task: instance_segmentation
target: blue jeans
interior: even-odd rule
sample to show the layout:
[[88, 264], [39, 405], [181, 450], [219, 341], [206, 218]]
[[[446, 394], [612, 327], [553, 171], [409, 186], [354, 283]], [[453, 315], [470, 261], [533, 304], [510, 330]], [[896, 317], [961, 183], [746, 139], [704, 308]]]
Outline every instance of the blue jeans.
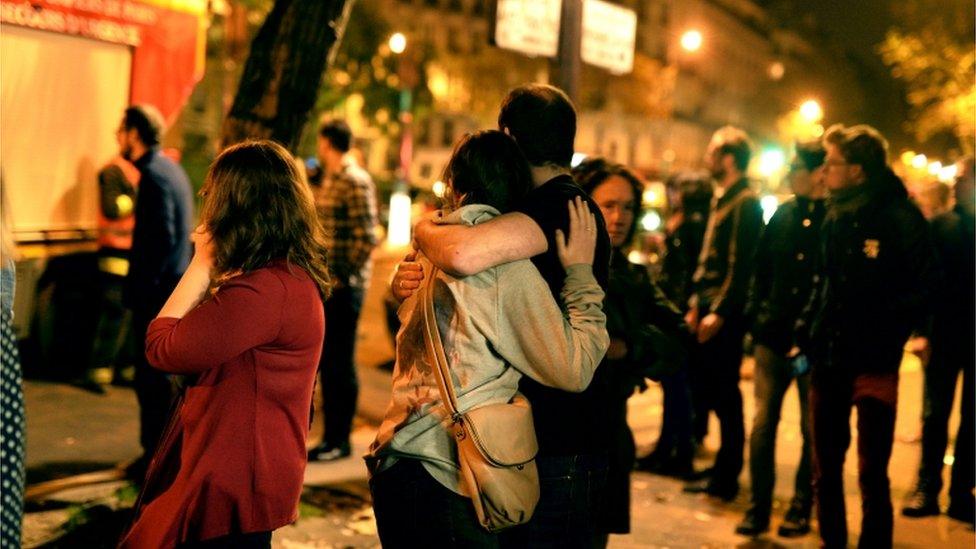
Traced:
[[[755, 389], [756, 409], [750, 441], [750, 458], [749, 462], [752, 485], [752, 504], [757, 511], [767, 518], [770, 513], [775, 482], [775, 458], [776, 438], [784, 396], [793, 380], [790, 361], [762, 344], [755, 346]], [[810, 384], [810, 373], [796, 377], [801, 415], [802, 451], [795, 479], [793, 504], [799, 505], [804, 511], [809, 511], [812, 505], [811, 453], [812, 429], [809, 415], [808, 396]]]
[[607, 477], [608, 459], [606, 454], [599, 455], [543, 456], [537, 458], [540, 480], [540, 500], [531, 520], [527, 524], [504, 531], [499, 534], [502, 547], [511, 548], [591, 548], [598, 536], [598, 518]]
[[479, 523], [471, 500], [452, 491], [442, 485], [429, 474], [419, 460], [403, 458], [388, 469], [374, 475], [369, 481], [380, 542], [384, 548], [498, 548], [498, 537], [484, 529]]

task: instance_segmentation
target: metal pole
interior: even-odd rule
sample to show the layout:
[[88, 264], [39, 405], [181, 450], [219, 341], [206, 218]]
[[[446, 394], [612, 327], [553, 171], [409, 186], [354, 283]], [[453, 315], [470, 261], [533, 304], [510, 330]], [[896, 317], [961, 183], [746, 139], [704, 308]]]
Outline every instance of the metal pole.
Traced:
[[576, 105], [579, 99], [579, 85], [582, 61], [580, 56], [582, 28], [582, 0], [563, 0], [561, 11], [559, 47], [556, 70], [557, 76], [555, 84], [565, 92]]

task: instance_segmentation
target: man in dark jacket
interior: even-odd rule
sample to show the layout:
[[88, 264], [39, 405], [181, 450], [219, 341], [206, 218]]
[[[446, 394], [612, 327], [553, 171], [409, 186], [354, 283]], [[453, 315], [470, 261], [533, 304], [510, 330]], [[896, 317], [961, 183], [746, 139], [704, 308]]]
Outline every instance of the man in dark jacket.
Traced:
[[[669, 200], [672, 212], [667, 224], [666, 252], [659, 281], [661, 289], [670, 301], [683, 306], [687, 303], [703, 241], [713, 191], [710, 176], [705, 173], [690, 172], [677, 175], [669, 184]], [[651, 453], [638, 460], [636, 468], [658, 474], [687, 478], [693, 474], [694, 441], [704, 438], [705, 428], [696, 434], [692, 428], [693, 414], [687, 367], [661, 377], [660, 383], [663, 394], [663, 408], [661, 428], [658, 439]]]
[[893, 514], [887, 470], [894, 437], [899, 368], [906, 340], [927, 314], [927, 305], [938, 283], [938, 271], [928, 227], [920, 211], [909, 200], [905, 187], [887, 165], [887, 143], [879, 133], [869, 126], [833, 127], [825, 134], [826, 164], [825, 182], [832, 199], [822, 231], [821, 275], [810, 310], [813, 314], [808, 336], [804, 327], [799, 331], [800, 342], [813, 364], [810, 400], [813, 422], [814, 484], [821, 538], [825, 547], [847, 547], [847, 530], [842, 468], [850, 440], [850, 415], [852, 407], [857, 407], [859, 470], [863, 517], [859, 547], [872, 548], [892, 547]]
[[922, 451], [917, 487], [902, 510], [903, 516], [920, 517], [940, 514], [938, 499], [941, 488], [949, 418], [951, 413], [958, 377], [962, 372], [963, 382], [960, 406], [960, 422], [955, 442], [949, 495], [950, 503], [947, 513], [950, 517], [973, 524], [976, 513], [973, 491], [974, 483], [974, 403], [976, 359], [973, 336], [976, 331], [976, 212], [976, 177], [972, 156], [959, 162], [955, 186], [955, 208], [932, 220], [933, 238], [945, 277], [945, 283], [936, 299], [933, 325], [929, 340], [931, 347], [931, 357], [925, 368], [925, 402], [923, 414]]
[[785, 537], [803, 536], [810, 531], [809, 521], [812, 504], [811, 463], [811, 441], [807, 401], [810, 379], [809, 372], [798, 371], [786, 356], [793, 346], [793, 328], [803, 309], [812, 289], [820, 240], [819, 236], [826, 209], [823, 176], [824, 149], [819, 142], [799, 144], [788, 177], [796, 198], [781, 205], [771, 219], [761, 239], [756, 256], [756, 268], [750, 296], [749, 311], [753, 320], [752, 331], [755, 360], [754, 384], [756, 408], [750, 440], [750, 474], [752, 485], [752, 505], [735, 531], [743, 535], [754, 536], [768, 530], [775, 479], [775, 446], [781, 408], [786, 391], [795, 378], [799, 396], [803, 442], [800, 462], [796, 473], [794, 497], [779, 529], [779, 535]]
[[190, 234], [192, 230], [193, 214], [192, 190], [187, 175], [179, 165], [161, 154], [160, 147], [164, 122], [159, 112], [150, 105], [136, 105], [126, 109], [117, 134], [122, 156], [133, 163], [140, 174], [129, 268], [124, 289], [124, 302], [133, 312], [132, 328], [137, 348], [135, 388], [140, 408], [140, 442], [145, 454], [128, 469], [131, 477], [140, 479], [162, 433], [174, 393], [172, 386], [166, 375], [152, 368], [146, 360], [144, 349], [146, 331], [151, 320], [155, 317], [185, 271], [191, 256]]
[[745, 176], [751, 155], [751, 146], [745, 133], [737, 128], [725, 127], [715, 133], [709, 146], [706, 159], [717, 184], [697, 269], [693, 277], [693, 288], [686, 319], [699, 344], [692, 362], [692, 396], [698, 421], [714, 409], [720, 423], [721, 443], [709, 480], [687, 486], [685, 490], [692, 493], [703, 492], [730, 502], [738, 493], [738, 477], [743, 466], [744, 434], [743, 403], [739, 386], [743, 338], [746, 331], [745, 308], [755, 252], [763, 224], [761, 207]]

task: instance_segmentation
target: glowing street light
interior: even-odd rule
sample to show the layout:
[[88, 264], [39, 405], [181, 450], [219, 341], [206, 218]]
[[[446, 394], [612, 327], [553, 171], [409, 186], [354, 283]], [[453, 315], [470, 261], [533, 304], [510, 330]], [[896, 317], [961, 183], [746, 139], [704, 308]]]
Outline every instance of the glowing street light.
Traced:
[[437, 198], [444, 198], [447, 189], [446, 185], [443, 181], [439, 180], [432, 183], [432, 191]]
[[804, 120], [812, 124], [820, 121], [823, 117], [823, 110], [820, 104], [816, 100], [810, 99], [801, 104], [799, 111]]
[[391, 197], [390, 204], [387, 240], [387, 246], [392, 248], [403, 247], [411, 244], [411, 208], [412, 204], [409, 194], [404, 188], [393, 193]]
[[921, 170], [926, 168], [928, 164], [928, 160], [925, 154], [916, 154], [912, 160], [912, 167], [918, 170]]
[[392, 35], [389, 40], [388, 44], [391, 51], [395, 54], [400, 54], [404, 52], [407, 44], [407, 40], [404, 34], [397, 32]]
[[938, 177], [939, 181], [944, 183], [948, 183], [952, 182], [955, 178], [957, 174], [957, 165], [953, 164], [951, 165], [943, 166], [939, 171]]
[[908, 166], [912, 165], [914, 158], [916, 154], [913, 150], [906, 150], [901, 154], [900, 159], [903, 165]]
[[762, 151], [759, 160], [758, 170], [761, 175], [768, 178], [780, 172], [785, 166], [786, 157], [783, 151], [776, 148], [772, 148]]
[[699, 50], [703, 43], [703, 37], [700, 31], [694, 30], [688, 30], [681, 36], [680, 41], [681, 47], [688, 52], [695, 52]]

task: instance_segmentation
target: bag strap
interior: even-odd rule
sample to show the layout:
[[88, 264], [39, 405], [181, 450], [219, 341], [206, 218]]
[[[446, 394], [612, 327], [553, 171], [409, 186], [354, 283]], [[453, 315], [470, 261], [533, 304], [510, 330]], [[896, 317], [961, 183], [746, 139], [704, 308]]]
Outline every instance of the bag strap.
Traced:
[[456, 395], [454, 389], [436, 320], [433, 299], [433, 287], [438, 271], [436, 267], [431, 266], [430, 271], [425, 279], [420, 298], [423, 312], [424, 328], [423, 333], [429, 361], [435, 368], [437, 372], [436, 376], [442, 401], [455, 422], [459, 419], [460, 414], [458, 408]]

